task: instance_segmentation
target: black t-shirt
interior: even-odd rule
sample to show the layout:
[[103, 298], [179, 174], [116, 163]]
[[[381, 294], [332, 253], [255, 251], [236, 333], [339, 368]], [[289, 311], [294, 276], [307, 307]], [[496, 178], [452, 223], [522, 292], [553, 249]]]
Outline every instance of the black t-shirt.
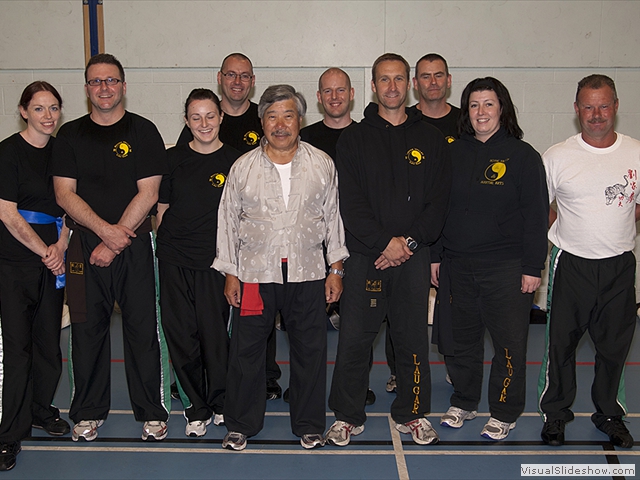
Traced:
[[[460, 109], [459, 108], [449, 104], [451, 109], [449, 113], [443, 117], [439, 118], [432, 118], [423, 114], [422, 120], [436, 127], [441, 131], [448, 143], [452, 143], [459, 138], [458, 128], [457, 124], [460, 113]], [[415, 105], [413, 108], [419, 111]]]
[[167, 173], [166, 152], [162, 138], [154, 124], [148, 120], [127, 111], [121, 120], [110, 126], [101, 126], [92, 121], [88, 115], [63, 125], [59, 131], [53, 151], [52, 175], [77, 179], [77, 193], [92, 209], [101, 218], [111, 224], [116, 224], [133, 198], [138, 193], [137, 180]]
[[[0, 143], [0, 198], [7, 201], [16, 203], [18, 209], [39, 212], [55, 217], [61, 217], [64, 212], [56, 203], [52, 182], [49, 173], [51, 154], [55, 139], [52, 136], [46, 146], [42, 148], [33, 147], [17, 132]], [[16, 239], [7, 229], [4, 224], [0, 221], [0, 262], [13, 265], [43, 266], [42, 259]], [[56, 224], [43, 225], [31, 224], [33, 229], [48, 246], [58, 240]]]
[[170, 148], [167, 152], [170, 173], [164, 176], [160, 191], [159, 203], [169, 203], [169, 207], [164, 213], [157, 237], [157, 257], [171, 264], [192, 269], [209, 270], [216, 254], [216, 241], [218, 214], [218, 208], [228, 173], [233, 163], [240, 156], [240, 152], [227, 145], [210, 154], [201, 154], [192, 150], [187, 144]]
[[326, 153], [335, 161], [336, 155], [336, 145], [339, 138], [342, 133], [347, 127], [336, 129], [328, 127], [323, 121], [320, 121], [301, 129], [300, 134], [301, 140], [307, 142]]
[[[256, 103], [251, 102], [246, 112], [239, 116], [232, 116], [225, 113], [220, 127], [219, 138], [221, 142], [232, 147], [244, 154], [258, 146], [263, 135], [262, 125], [258, 115], [258, 107]], [[178, 139], [176, 145], [183, 145], [188, 143], [194, 139], [190, 129], [185, 125]]]

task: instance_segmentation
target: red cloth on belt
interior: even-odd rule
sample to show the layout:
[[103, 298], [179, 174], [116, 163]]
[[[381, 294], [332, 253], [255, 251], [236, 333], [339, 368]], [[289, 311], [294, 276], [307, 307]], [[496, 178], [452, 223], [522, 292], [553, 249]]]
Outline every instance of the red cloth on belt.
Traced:
[[259, 283], [244, 283], [243, 293], [242, 295], [240, 311], [240, 316], [246, 316], [261, 315], [264, 308], [264, 304], [259, 292]]

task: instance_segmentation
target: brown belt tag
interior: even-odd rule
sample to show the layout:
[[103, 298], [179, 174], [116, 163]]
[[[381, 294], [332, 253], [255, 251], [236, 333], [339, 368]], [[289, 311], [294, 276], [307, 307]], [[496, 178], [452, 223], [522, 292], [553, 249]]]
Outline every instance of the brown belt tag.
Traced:
[[365, 290], [371, 292], [381, 292], [382, 290], [382, 280], [366, 280], [366, 285]]
[[79, 262], [70, 262], [69, 267], [69, 273], [72, 274], [83, 275], [84, 273], [84, 267], [83, 263]]

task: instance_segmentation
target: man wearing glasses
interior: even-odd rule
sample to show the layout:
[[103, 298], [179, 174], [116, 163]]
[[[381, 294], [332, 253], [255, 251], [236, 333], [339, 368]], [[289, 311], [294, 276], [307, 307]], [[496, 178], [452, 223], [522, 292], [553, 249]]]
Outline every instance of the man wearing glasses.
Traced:
[[[245, 154], [258, 146], [263, 135], [262, 125], [258, 115], [258, 105], [248, 99], [255, 84], [252, 62], [247, 56], [241, 53], [231, 53], [223, 60], [221, 68], [217, 75], [217, 81], [220, 86], [221, 96], [220, 104], [224, 115], [220, 127], [219, 137], [223, 144], [227, 144]], [[277, 381], [281, 375], [281, 371], [276, 361], [276, 331], [275, 326], [268, 340], [267, 355], [267, 400], [274, 400], [280, 398], [283, 391]], [[176, 145], [188, 144], [193, 138], [192, 131], [185, 125]]]
[[73, 231], [67, 255], [67, 293], [72, 325], [70, 359], [72, 395], [69, 417], [75, 422], [71, 439], [93, 441], [108, 415], [110, 406], [110, 319], [116, 300], [122, 311], [125, 368], [134, 418], [143, 423], [142, 440], [161, 440], [166, 437], [169, 412], [168, 359], [157, 312], [152, 233], [150, 215], [154, 213], [162, 175], [168, 173], [163, 140], [153, 123], [135, 114], [125, 111], [123, 101], [126, 90], [124, 71], [119, 61], [110, 54], [98, 54], [91, 58], [85, 71], [85, 92], [92, 106], [91, 113], [64, 125], [60, 130], [54, 147], [52, 171], [57, 202], [67, 212], [67, 224]]
[[[232, 53], [223, 60], [221, 68], [217, 75], [217, 82], [220, 86], [221, 92], [221, 108], [224, 114], [220, 128], [219, 138], [225, 144], [229, 145], [243, 153], [250, 151], [258, 145], [263, 133], [258, 113], [257, 105], [249, 100], [250, 93], [255, 85], [255, 78], [251, 61], [247, 56], [241, 53]], [[185, 125], [177, 142], [178, 146], [190, 142], [193, 138], [190, 130]]]

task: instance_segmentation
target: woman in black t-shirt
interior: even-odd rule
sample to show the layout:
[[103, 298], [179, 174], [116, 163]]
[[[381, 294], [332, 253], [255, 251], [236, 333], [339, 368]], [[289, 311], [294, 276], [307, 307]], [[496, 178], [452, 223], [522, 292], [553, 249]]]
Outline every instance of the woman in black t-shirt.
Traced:
[[30, 435], [32, 426], [43, 429], [51, 435], [63, 435], [69, 433], [70, 427], [52, 403], [61, 373], [60, 330], [63, 302], [64, 279], [60, 276], [65, 273], [64, 255], [67, 248], [68, 232], [62, 221], [63, 212], [56, 203], [49, 169], [53, 140], [52, 134], [60, 120], [62, 101], [56, 89], [47, 82], [36, 81], [26, 87], [20, 99], [19, 110], [27, 128], [0, 142], [0, 329], [2, 380], [1, 398], [2, 414], [0, 425], [0, 470], [10, 470], [15, 464], [21, 440]]
[[222, 425], [229, 338], [226, 327], [230, 308], [224, 296], [224, 275], [210, 268], [216, 253], [216, 239], [218, 206], [230, 167], [241, 153], [222, 143], [217, 136], [223, 116], [217, 96], [209, 89], [195, 89], [190, 93], [185, 106], [185, 121], [194, 138], [190, 143], [169, 149], [167, 153], [170, 173], [163, 178], [159, 198], [157, 218], [158, 222], [157, 255], [159, 262], [162, 322], [187, 421], [186, 436], [197, 437], [205, 435], [207, 426], [213, 421], [215, 425]]

